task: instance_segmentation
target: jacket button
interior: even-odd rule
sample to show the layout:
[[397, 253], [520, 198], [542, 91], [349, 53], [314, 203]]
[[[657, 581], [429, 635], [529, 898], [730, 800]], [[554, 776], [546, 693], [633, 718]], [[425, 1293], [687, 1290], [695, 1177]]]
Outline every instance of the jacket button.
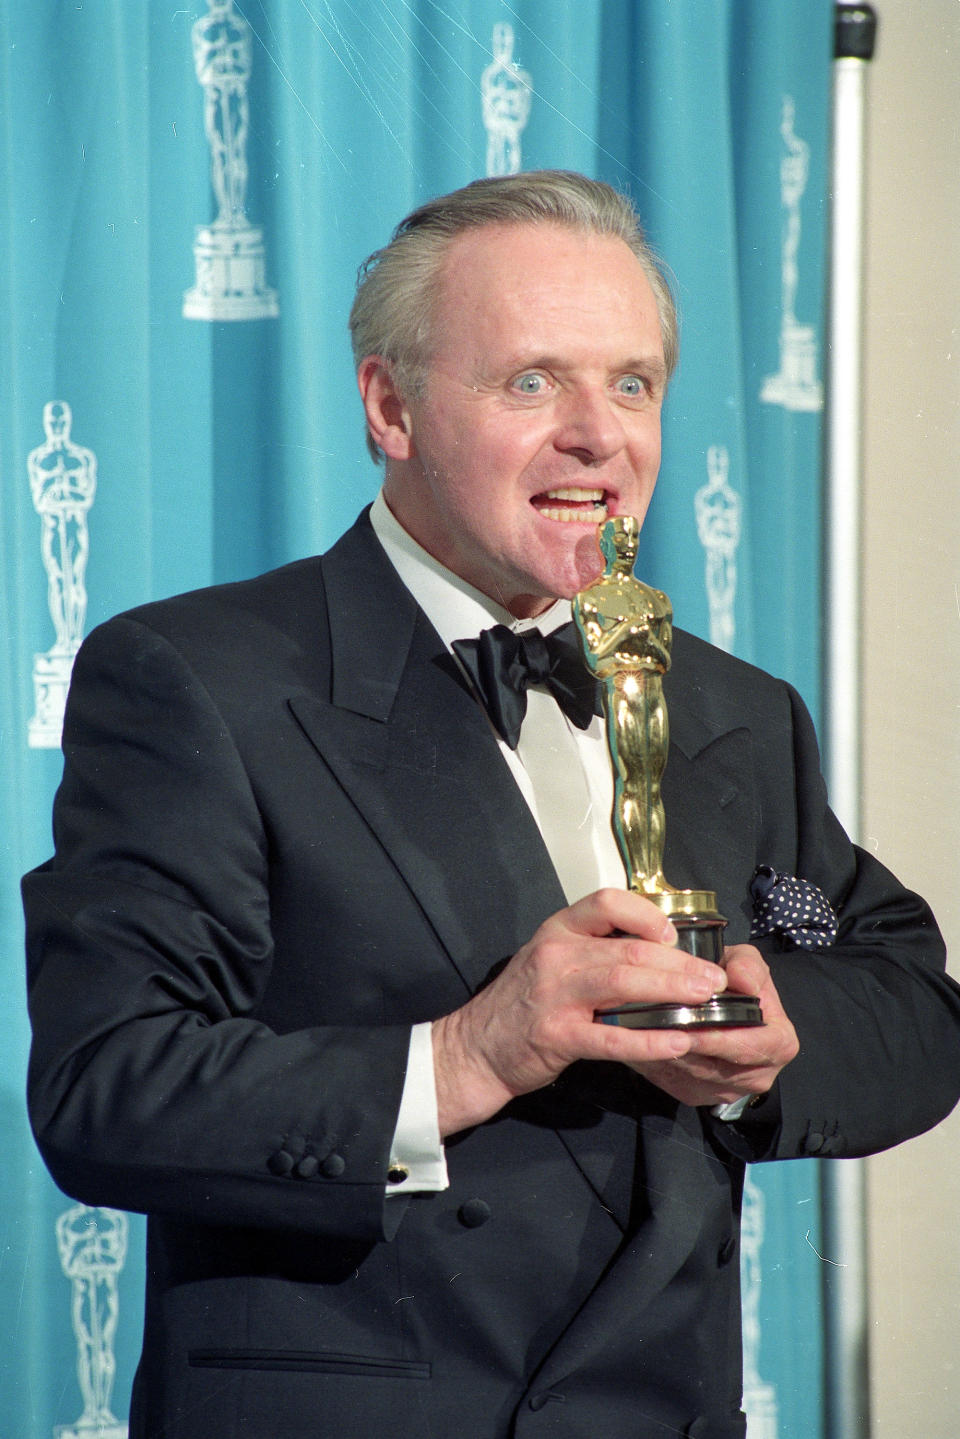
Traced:
[[805, 1149], [808, 1154], [814, 1154], [818, 1153], [823, 1149], [825, 1141], [825, 1137], [821, 1132], [811, 1130], [807, 1135], [805, 1139]]
[[335, 1152], [326, 1156], [320, 1165], [320, 1169], [325, 1178], [336, 1178], [341, 1176], [344, 1172], [346, 1168], [346, 1162], [342, 1156]]
[[294, 1166], [294, 1157], [287, 1151], [281, 1148], [268, 1158], [268, 1167], [271, 1173], [278, 1177], [284, 1177], [290, 1174]]
[[319, 1161], [315, 1155], [307, 1155], [296, 1164], [296, 1172], [299, 1177], [306, 1179], [311, 1179], [317, 1174], [319, 1167]]
[[490, 1206], [480, 1198], [473, 1198], [461, 1205], [458, 1211], [458, 1218], [462, 1225], [468, 1228], [478, 1228], [487, 1222], [491, 1216]]

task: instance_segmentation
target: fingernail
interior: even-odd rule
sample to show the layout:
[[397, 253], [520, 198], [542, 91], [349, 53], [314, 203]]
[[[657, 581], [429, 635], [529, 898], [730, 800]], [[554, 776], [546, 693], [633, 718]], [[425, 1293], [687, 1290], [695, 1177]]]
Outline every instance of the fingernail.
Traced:
[[665, 919], [663, 924], [661, 941], [663, 944], [672, 946], [676, 944], [678, 937], [677, 931], [672, 923], [669, 919]]

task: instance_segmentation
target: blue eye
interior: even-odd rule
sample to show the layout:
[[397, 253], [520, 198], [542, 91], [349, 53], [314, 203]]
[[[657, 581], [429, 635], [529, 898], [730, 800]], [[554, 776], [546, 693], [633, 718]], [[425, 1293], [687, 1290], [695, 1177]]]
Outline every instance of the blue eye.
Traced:
[[642, 397], [646, 391], [646, 386], [644, 381], [640, 376], [630, 374], [622, 377], [617, 383], [620, 392], [630, 397]]
[[528, 372], [517, 377], [513, 382], [513, 388], [527, 395], [536, 395], [541, 393], [545, 385], [544, 377], [536, 372]]

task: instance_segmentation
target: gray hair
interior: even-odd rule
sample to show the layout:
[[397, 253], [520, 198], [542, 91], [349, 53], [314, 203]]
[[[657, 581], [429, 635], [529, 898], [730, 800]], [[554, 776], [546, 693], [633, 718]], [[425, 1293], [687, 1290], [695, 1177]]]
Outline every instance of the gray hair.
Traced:
[[[646, 240], [633, 203], [609, 185], [569, 171], [533, 171], [502, 177], [479, 179], [458, 190], [426, 202], [398, 224], [388, 244], [371, 255], [361, 266], [349, 322], [356, 367], [367, 355], [380, 355], [389, 365], [397, 385], [415, 397], [423, 392], [429, 360], [431, 325], [440, 272], [450, 243], [461, 233], [490, 224], [550, 224], [622, 239], [636, 257], [654, 293], [660, 325], [668, 380], [678, 359], [678, 322], [676, 308], [663, 267]], [[367, 444], [376, 461], [382, 456], [369, 435]]]

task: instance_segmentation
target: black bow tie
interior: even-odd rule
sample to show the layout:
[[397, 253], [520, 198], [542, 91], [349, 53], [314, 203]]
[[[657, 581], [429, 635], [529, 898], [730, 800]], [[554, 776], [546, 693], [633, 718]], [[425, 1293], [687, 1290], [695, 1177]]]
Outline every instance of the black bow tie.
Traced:
[[593, 715], [600, 713], [599, 687], [584, 665], [575, 636], [575, 627], [571, 621], [545, 637], [536, 628], [518, 634], [500, 624], [481, 632], [479, 638], [454, 641], [452, 647], [480, 693], [493, 724], [511, 749], [516, 749], [527, 706], [526, 690], [530, 685], [544, 684], [577, 728], [586, 729]]

